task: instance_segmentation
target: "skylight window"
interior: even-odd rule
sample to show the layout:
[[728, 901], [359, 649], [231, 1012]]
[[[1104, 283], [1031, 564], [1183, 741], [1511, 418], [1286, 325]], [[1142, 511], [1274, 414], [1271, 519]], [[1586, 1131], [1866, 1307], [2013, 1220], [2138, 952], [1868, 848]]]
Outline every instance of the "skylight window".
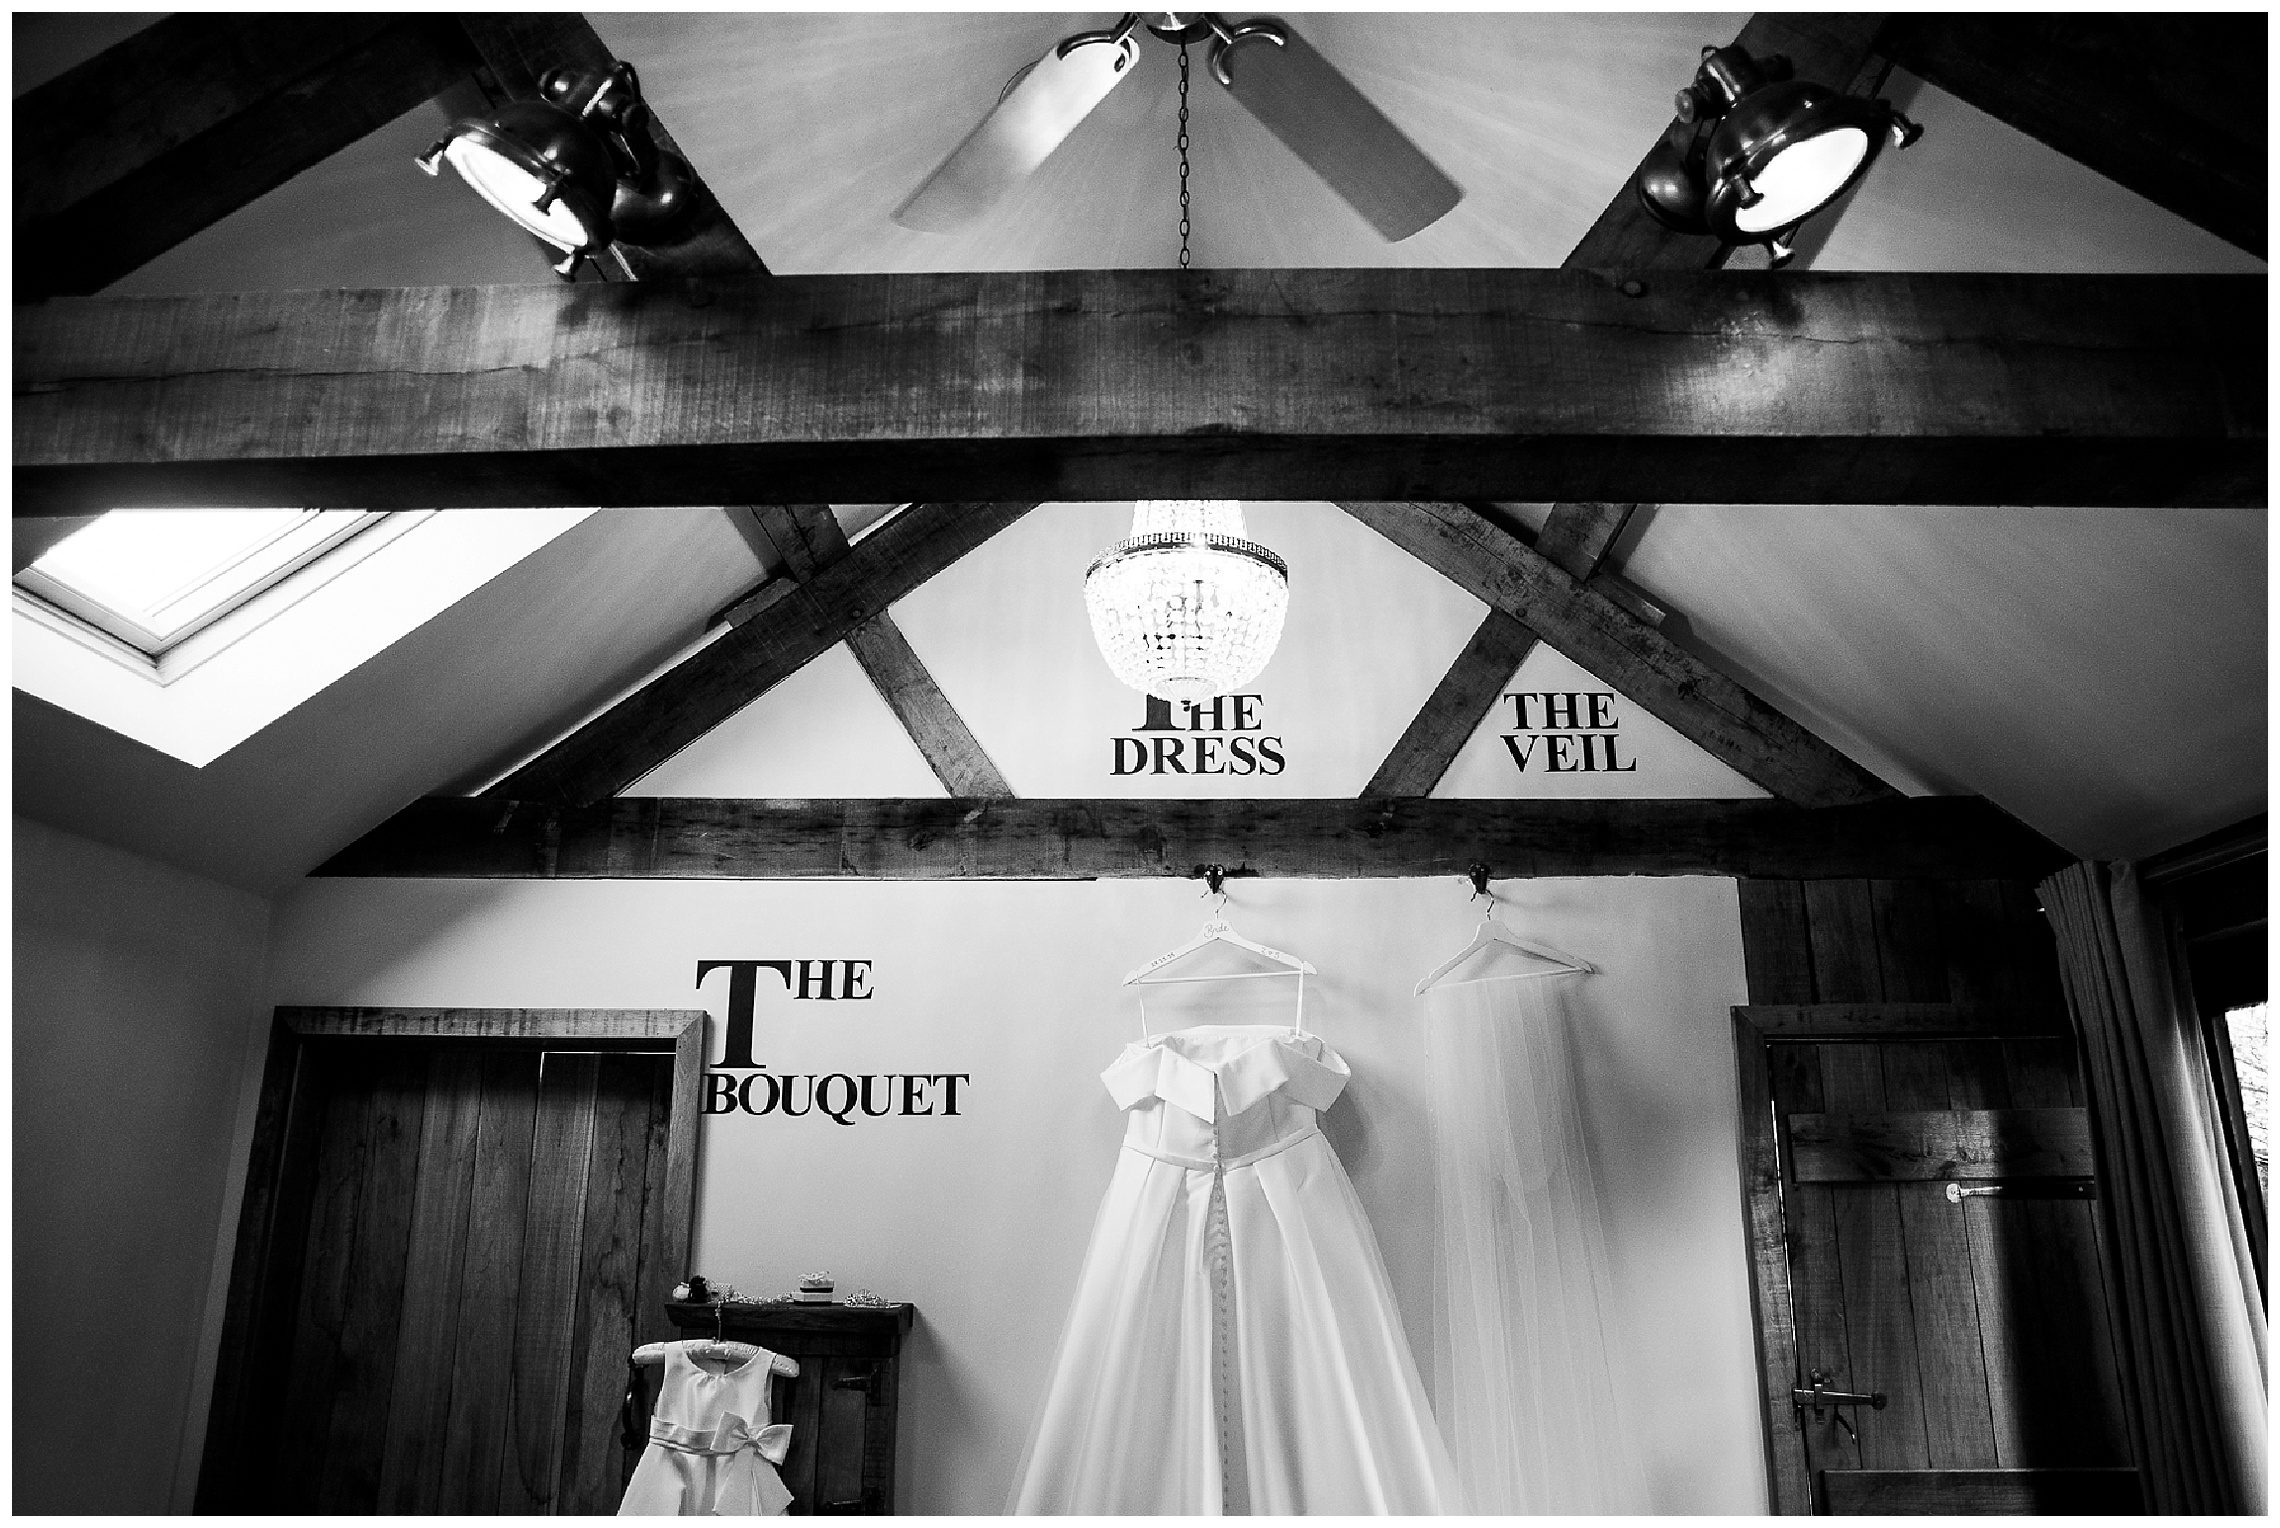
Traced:
[[53, 547], [15, 577], [17, 585], [155, 660], [382, 517], [376, 513], [350, 510], [275, 509], [214, 511], [118, 510], [106, 513]]
[[18, 575], [13, 593], [11, 662], [13, 687], [200, 769], [595, 513], [588, 509], [420, 510], [380, 513], [298, 510], [115, 512], [89, 524]]

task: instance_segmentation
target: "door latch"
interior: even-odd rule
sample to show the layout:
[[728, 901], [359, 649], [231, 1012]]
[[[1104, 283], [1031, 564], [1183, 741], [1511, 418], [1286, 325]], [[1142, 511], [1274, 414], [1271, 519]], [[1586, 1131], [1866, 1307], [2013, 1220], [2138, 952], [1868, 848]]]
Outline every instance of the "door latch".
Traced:
[[869, 1395], [872, 1404], [880, 1404], [884, 1399], [880, 1385], [880, 1366], [875, 1362], [863, 1362], [849, 1366], [849, 1370], [830, 1381], [831, 1388], [865, 1392]]
[[2032, 1180], [2019, 1183], [1995, 1183], [1978, 1186], [1968, 1186], [1952, 1181], [1945, 1185], [1945, 1197], [1949, 1203], [1961, 1205], [1967, 1197], [2003, 1197], [2073, 1199], [2097, 1199], [2097, 1187], [2094, 1181], [2071, 1181]]
[[1868, 1393], [1847, 1392], [1830, 1388], [1831, 1377], [1829, 1372], [1815, 1369], [1807, 1375], [1811, 1388], [1792, 1388], [1793, 1404], [1801, 1408], [1810, 1407], [1816, 1420], [1822, 1418], [1825, 1407], [1867, 1405], [1874, 1409], [1885, 1409], [1888, 1399], [1882, 1392]]

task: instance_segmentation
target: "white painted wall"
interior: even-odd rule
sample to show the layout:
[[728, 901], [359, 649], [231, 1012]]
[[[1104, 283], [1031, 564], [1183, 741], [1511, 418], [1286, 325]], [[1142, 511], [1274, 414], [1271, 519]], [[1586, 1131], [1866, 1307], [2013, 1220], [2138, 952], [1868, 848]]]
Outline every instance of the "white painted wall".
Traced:
[[[780, 1293], [817, 1268], [920, 1309], [905, 1363], [900, 1507], [929, 1514], [999, 1511], [1115, 1154], [1121, 1124], [1096, 1075], [1139, 1030], [1122, 974], [1194, 932], [1204, 905], [1185, 883], [474, 883], [311, 880], [279, 903], [270, 992], [273, 1003], [726, 1008], [726, 972], [694, 988], [698, 959], [832, 957], [872, 960], [869, 1002], [802, 1002], [762, 989], [755, 1056], [775, 1073], [966, 1072], [957, 1118], [714, 1117], [702, 1135], [697, 1269], [757, 1297]], [[1734, 1146], [1734, 1081], [1726, 1007], [1745, 998], [1736, 898], [1724, 879], [1604, 879], [1512, 883], [1509, 917], [1604, 970], [1584, 985], [1588, 1124], [1602, 1153], [1627, 1398], [1635, 1405], [1659, 1511], [1757, 1512], [1765, 1507]], [[1464, 885], [1448, 882], [1232, 882], [1231, 919], [1248, 935], [1313, 959], [1306, 1020], [1352, 1062], [1356, 1081], [1324, 1122], [1372, 1217], [1415, 1348], [1429, 1358], [1433, 1242], [1421, 1038], [1410, 986], [1471, 932]], [[1162, 988], [1150, 1007], [1160, 1025], [1179, 1022]]]
[[16, 1512], [138, 1514], [188, 1510], [196, 1479], [244, 1163], [243, 1144], [266, 1025], [262, 975], [271, 904], [250, 894], [16, 816], [13, 821], [14, 885], [12, 1066], [13, 1505]]

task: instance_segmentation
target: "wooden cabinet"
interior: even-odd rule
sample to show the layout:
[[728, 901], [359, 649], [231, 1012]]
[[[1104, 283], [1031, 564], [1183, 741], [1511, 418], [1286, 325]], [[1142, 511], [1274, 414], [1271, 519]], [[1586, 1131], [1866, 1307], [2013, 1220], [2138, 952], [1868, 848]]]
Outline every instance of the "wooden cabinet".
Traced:
[[886, 1514], [893, 1512], [900, 1349], [914, 1319], [914, 1306], [813, 1305], [790, 1302], [732, 1303], [720, 1306], [668, 1302], [666, 1312], [685, 1338], [721, 1336], [753, 1343], [797, 1359], [802, 1371], [796, 1380], [777, 1382], [775, 1420], [793, 1424], [791, 1447], [780, 1473], [793, 1498], [792, 1514]]

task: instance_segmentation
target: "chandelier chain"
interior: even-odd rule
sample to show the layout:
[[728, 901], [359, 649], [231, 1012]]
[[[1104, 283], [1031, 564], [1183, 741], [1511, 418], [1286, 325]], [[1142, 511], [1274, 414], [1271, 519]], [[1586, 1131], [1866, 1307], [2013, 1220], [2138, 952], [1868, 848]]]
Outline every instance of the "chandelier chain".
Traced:
[[1180, 240], [1178, 263], [1183, 270], [1190, 265], [1190, 213], [1189, 104], [1190, 61], [1187, 43], [1181, 42], [1179, 52], [1177, 138], [1180, 215], [1178, 229]]

